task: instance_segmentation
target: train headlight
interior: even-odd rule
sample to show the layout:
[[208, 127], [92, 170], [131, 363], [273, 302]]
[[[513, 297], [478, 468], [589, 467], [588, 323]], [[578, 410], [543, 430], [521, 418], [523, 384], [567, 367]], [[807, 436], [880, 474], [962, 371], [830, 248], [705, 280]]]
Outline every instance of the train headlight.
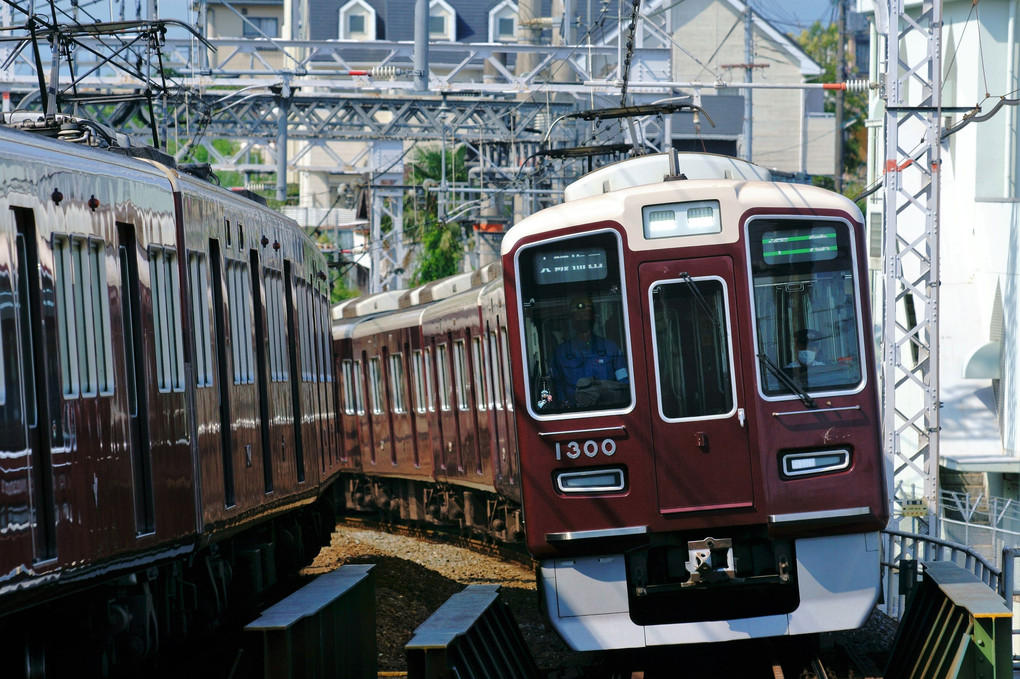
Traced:
[[849, 450], [843, 449], [835, 450], [791, 453], [781, 454], [781, 467], [783, 475], [792, 478], [833, 472], [847, 469], [850, 465], [851, 455]]
[[660, 205], [646, 206], [642, 208], [645, 238], [659, 238], [720, 233], [721, 227], [719, 201], [710, 200], [708, 201], [697, 201]]
[[585, 493], [598, 493], [619, 492], [624, 490], [626, 483], [624, 470], [620, 468], [605, 468], [596, 470], [570, 471], [560, 471], [555, 474], [555, 481], [557, 489], [562, 493], [570, 494]]

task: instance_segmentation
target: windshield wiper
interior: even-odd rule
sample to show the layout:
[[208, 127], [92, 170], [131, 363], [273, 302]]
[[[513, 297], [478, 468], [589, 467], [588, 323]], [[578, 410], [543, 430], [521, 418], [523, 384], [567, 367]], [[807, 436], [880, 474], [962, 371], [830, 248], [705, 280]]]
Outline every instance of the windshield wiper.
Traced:
[[763, 352], [756, 355], [761, 360], [762, 364], [766, 366], [789, 391], [797, 396], [806, 407], [811, 408], [817, 408], [817, 404], [805, 390], [794, 381]]
[[699, 289], [697, 284], [693, 279], [688, 272], [681, 272], [678, 277], [687, 285], [694, 295], [697, 302], [713, 324], [718, 327], [720, 323], [713, 310], [708, 303]]

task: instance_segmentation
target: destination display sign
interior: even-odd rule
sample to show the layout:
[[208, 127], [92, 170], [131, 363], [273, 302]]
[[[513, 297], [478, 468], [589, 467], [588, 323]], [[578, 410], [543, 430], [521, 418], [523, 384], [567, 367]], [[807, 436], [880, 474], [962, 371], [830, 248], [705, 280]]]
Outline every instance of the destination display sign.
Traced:
[[568, 251], [553, 251], [538, 254], [535, 259], [535, 282], [540, 285], [558, 284], [576, 282], [601, 280], [607, 277], [607, 262], [606, 253], [603, 248], [582, 248]]

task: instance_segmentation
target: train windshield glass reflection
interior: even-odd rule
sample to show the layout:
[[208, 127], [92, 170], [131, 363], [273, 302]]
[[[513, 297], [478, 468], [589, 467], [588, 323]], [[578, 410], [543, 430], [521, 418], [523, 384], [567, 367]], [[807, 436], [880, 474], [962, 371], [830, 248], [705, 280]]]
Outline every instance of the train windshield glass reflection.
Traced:
[[806, 391], [832, 391], [856, 389], [862, 382], [861, 356], [863, 343], [859, 317], [859, 305], [854, 252], [851, 230], [845, 222], [834, 220], [757, 219], [749, 224], [749, 250], [753, 287], [760, 375], [764, 394], [773, 397], [791, 396], [790, 380]]
[[531, 411], [537, 415], [613, 410], [629, 407], [633, 399], [629, 377], [631, 371], [621, 279], [620, 246], [615, 232], [602, 232], [523, 248], [518, 259], [518, 277], [523, 319], [527, 386]]

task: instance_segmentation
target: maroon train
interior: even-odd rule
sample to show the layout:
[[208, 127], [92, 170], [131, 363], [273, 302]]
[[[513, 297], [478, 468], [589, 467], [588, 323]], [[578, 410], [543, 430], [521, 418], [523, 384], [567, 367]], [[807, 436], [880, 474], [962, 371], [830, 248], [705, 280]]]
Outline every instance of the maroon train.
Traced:
[[852, 201], [816, 187], [774, 183], [766, 170], [722, 157], [657, 155], [608, 166], [568, 186], [565, 204], [536, 213], [513, 227], [504, 238], [501, 271], [494, 266], [408, 291], [383, 293], [333, 308], [346, 504], [390, 512], [407, 519], [452, 524], [509, 541], [523, 536], [538, 563], [541, 598], [551, 624], [575, 650], [603, 650], [800, 635], [858, 627], [880, 595], [880, 532], [887, 520], [874, 355], [866, 285], [863, 217]]
[[324, 257], [295, 223], [258, 203], [151, 160], [129, 157], [146, 150], [105, 148], [113, 140], [92, 124], [60, 115], [49, 120], [22, 118], [35, 133], [0, 128], [0, 571], [0, 632], [6, 676], [89, 676], [136, 665], [192, 627], [214, 623], [230, 602], [257, 593], [310, 560], [333, 531], [335, 503], [331, 483], [339, 470], [329, 335], [329, 306]]

